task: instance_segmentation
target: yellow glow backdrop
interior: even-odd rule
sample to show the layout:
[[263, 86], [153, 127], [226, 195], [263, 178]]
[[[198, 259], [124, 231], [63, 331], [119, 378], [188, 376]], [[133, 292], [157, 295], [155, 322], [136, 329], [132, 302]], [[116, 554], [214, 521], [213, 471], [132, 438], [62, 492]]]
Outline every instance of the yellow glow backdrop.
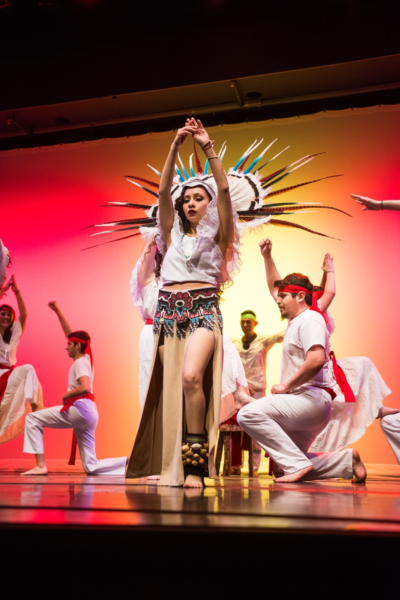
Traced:
[[[129, 297], [129, 276], [143, 245], [139, 237], [83, 252], [79, 249], [110, 238], [105, 235], [89, 239], [89, 231], [78, 231], [88, 224], [132, 216], [132, 211], [97, 206], [112, 200], [151, 203], [150, 196], [124, 180], [124, 174], [152, 178], [147, 162], [161, 171], [173, 134], [169, 133], [48, 148], [3, 153], [1, 163], [0, 236], [15, 258], [12, 267], [28, 307], [29, 319], [18, 353], [19, 364], [30, 363], [36, 367], [43, 386], [46, 406], [57, 405], [65, 389], [70, 362], [64, 350], [65, 342], [55, 315], [47, 307], [47, 301], [56, 299], [74, 329], [87, 329], [91, 335], [96, 369], [95, 392], [100, 414], [96, 440], [99, 458], [130, 453], [139, 418], [138, 385], [138, 341], [142, 324]], [[274, 256], [281, 275], [300, 270], [319, 284], [323, 255], [329, 251], [335, 259], [338, 292], [331, 309], [337, 327], [331, 342], [338, 358], [360, 354], [372, 358], [393, 393], [385, 402], [391, 406], [400, 406], [398, 358], [400, 288], [398, 260], [400, 253], [400, 213], [363, 213], [349, 196], [351, 192], [381, 199], [400, 198], [400, 107], [375, 108], [216, 128], [209, 130], [217, 150], [225, 139], [229, 143], [223, 166], [230, 167], [256, 138], [266, 145], [278, 137], [269, 157], [290, 144], [290, 148], [270, 166], [273, 171], [307, 154], [326, 152], [282, 182], [281, 187], [333, 174], [345, 174], [340, 178], [323, 181], [279, 197], [279, 201], [320, 202], [341, 208], [353, 214], [353, 219], [329, 210], [287, 218], [342, 240], [337, 241], [315, 236], [300, 231], [269, 226], [244, 238], [243, 265], [233, 287], [226, 291], [222, 308], [226, 334], [240, 337], [239, 313], [249, 307], [259, 315], [259, 333], [279, 331], [283, 326], [267, 288], [257, 242], [267, 236], [272, 239]], [[363, 438], [356, 444], [366, 462], [391, 463], [396, 462], [376, 420]], [[68, 457], [70, 432], [45, 431], [45, 447], [48, 458]], [[268, 355], [268, 387], [279, 380], [280, 346]], [[22, 457], [22, 436], [0, 447], [1, 457]], [[181, 154], [186, 163], [193, 148], [188, 142]], [[6, 300], [16, 304], [11, 292]]]

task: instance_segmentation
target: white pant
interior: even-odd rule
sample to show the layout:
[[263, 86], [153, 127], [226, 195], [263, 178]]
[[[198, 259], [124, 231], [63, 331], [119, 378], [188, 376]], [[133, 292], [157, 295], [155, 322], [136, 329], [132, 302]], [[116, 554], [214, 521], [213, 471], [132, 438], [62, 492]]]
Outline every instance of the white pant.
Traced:
[[66, 429], [73, 428], [76, 438], [83, 466], [88, 475], [125, 475], [126, 457], [97, 460], [95, 448], [95, 431], [98, 420], [98, 412], [95, 403], [88, 398], [78, 401], [64, 412], [60, 413], [61, 406], [52, 407], [28, 414], [25, 421], [24, 452], [34, 454], [44, 454], [43, 440], [42, 436], [44, 427], [59, 429]]
[[395, 455], [398, 464], [400, 464], [400, 412], [395, 414], [386, 416], [380, 419], [380, 425], [386, 438], [388, 441]]
[[291, 474], [312, 465], [315, 469], [307, 476], [307, 480], [331, 478], [352, 478], [352, 451], [349, 449], [334, 453], [315, 454], [307, 451], [315, 438], [326, 426], [330, 418], [331, 410], [331, 400], [328, 393], [314, 388], [302, 394], [276, 394], [255, 401], [245, 406], [239, 411], [237, 419], [240, 426], [265, 449], [268, 454], [285, 474]]

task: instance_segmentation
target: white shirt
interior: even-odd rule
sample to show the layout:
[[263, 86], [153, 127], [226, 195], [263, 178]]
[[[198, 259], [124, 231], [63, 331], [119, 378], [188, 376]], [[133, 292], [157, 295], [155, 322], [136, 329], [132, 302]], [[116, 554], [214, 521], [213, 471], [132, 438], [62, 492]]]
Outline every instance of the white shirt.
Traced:
[[271, 335], [258, 335], [250, 344], [248, 350], [244, 349], [242, 339], [236, 339], [232, 340], [240, 356], [245, 372], [247, 381], [250, 388], [256, 391], [265, 390], [267, 385], [266, 378], [266, 364], [267, 354], [276, 343], [283, 343], [285, 332], [280, 333]]
[[308, 350], [313, 346], [322, 346], [325, 350], [325, 364], [315, 377], [304, 384], [296, 388], [296, 393], [311, 387], [328, 388], [334, 388], [335, 384], [329, 372], [329, 339], [324, 319], [318, 312], [307, 309], [289, 322], [283, 345], [283, 350], [281, 368], [281, 384], [286, 383], [290, 378], [294, 376], [306, 360]]
[[19, 341], [22, 334], [22, 330], [19, 319], [13, 323], [11, 328], [12, 332], [11, 338], [9, 344], [5, 343], [3, 339], [0, 333], [0, 363], [9, 366], [14, 366], [17, 362], [16, 352]]
[[69, 392], [79, 387], [81, 384], [78, 380], [80, 377], [85, 376], [89, 377], [91, 382], [91, 386], [90, 393], [93, 389], [93, 374], [90, 362], [90, 358], [89, 355], [84, 355], [84, 356], [74, 361], [73, 365], [71, 367], [69, 372], [68, 383], [68, 392]]

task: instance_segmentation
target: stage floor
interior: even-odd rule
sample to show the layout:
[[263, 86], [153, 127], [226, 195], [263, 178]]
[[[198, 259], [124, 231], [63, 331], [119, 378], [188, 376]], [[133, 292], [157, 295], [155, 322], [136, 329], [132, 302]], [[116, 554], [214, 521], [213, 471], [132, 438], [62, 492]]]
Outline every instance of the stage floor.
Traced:
[[258, 478], [232, 477], [207, 480], [205, 490], [160, 487], [145, 480], [132, 480], [116, 477], [88, 477], [78, 472], [49, 474], [45, 477], [23, 477], [17, 472], [0, 472], [0, 527], [92, 527], [98, 528], [119, 527], [138, 529], [183, 529], [207, 531], [225, 530], [291, 533], [333, 533], [341, 535], [358, 534], [400, 536], [400, 481], [397, 472], [383, 479], [377, 468], [366, 485], [355, 485], [341, 480], [295, 484], [277, 484], [268, 476], [262, 475]]

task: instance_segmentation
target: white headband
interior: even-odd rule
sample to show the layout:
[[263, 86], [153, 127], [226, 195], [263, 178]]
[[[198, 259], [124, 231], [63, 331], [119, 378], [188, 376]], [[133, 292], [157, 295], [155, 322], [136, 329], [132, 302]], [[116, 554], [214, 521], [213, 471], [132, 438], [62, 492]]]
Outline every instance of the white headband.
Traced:
[[216, 194], [212, 187], [206, 183], [201, 180], [195, 179], [193, 180], [184, 182], [182, 187], [184, 191], [187, 188], [203, 187], [208, 193], [211, 197], [212, 200], [216, 198]]

